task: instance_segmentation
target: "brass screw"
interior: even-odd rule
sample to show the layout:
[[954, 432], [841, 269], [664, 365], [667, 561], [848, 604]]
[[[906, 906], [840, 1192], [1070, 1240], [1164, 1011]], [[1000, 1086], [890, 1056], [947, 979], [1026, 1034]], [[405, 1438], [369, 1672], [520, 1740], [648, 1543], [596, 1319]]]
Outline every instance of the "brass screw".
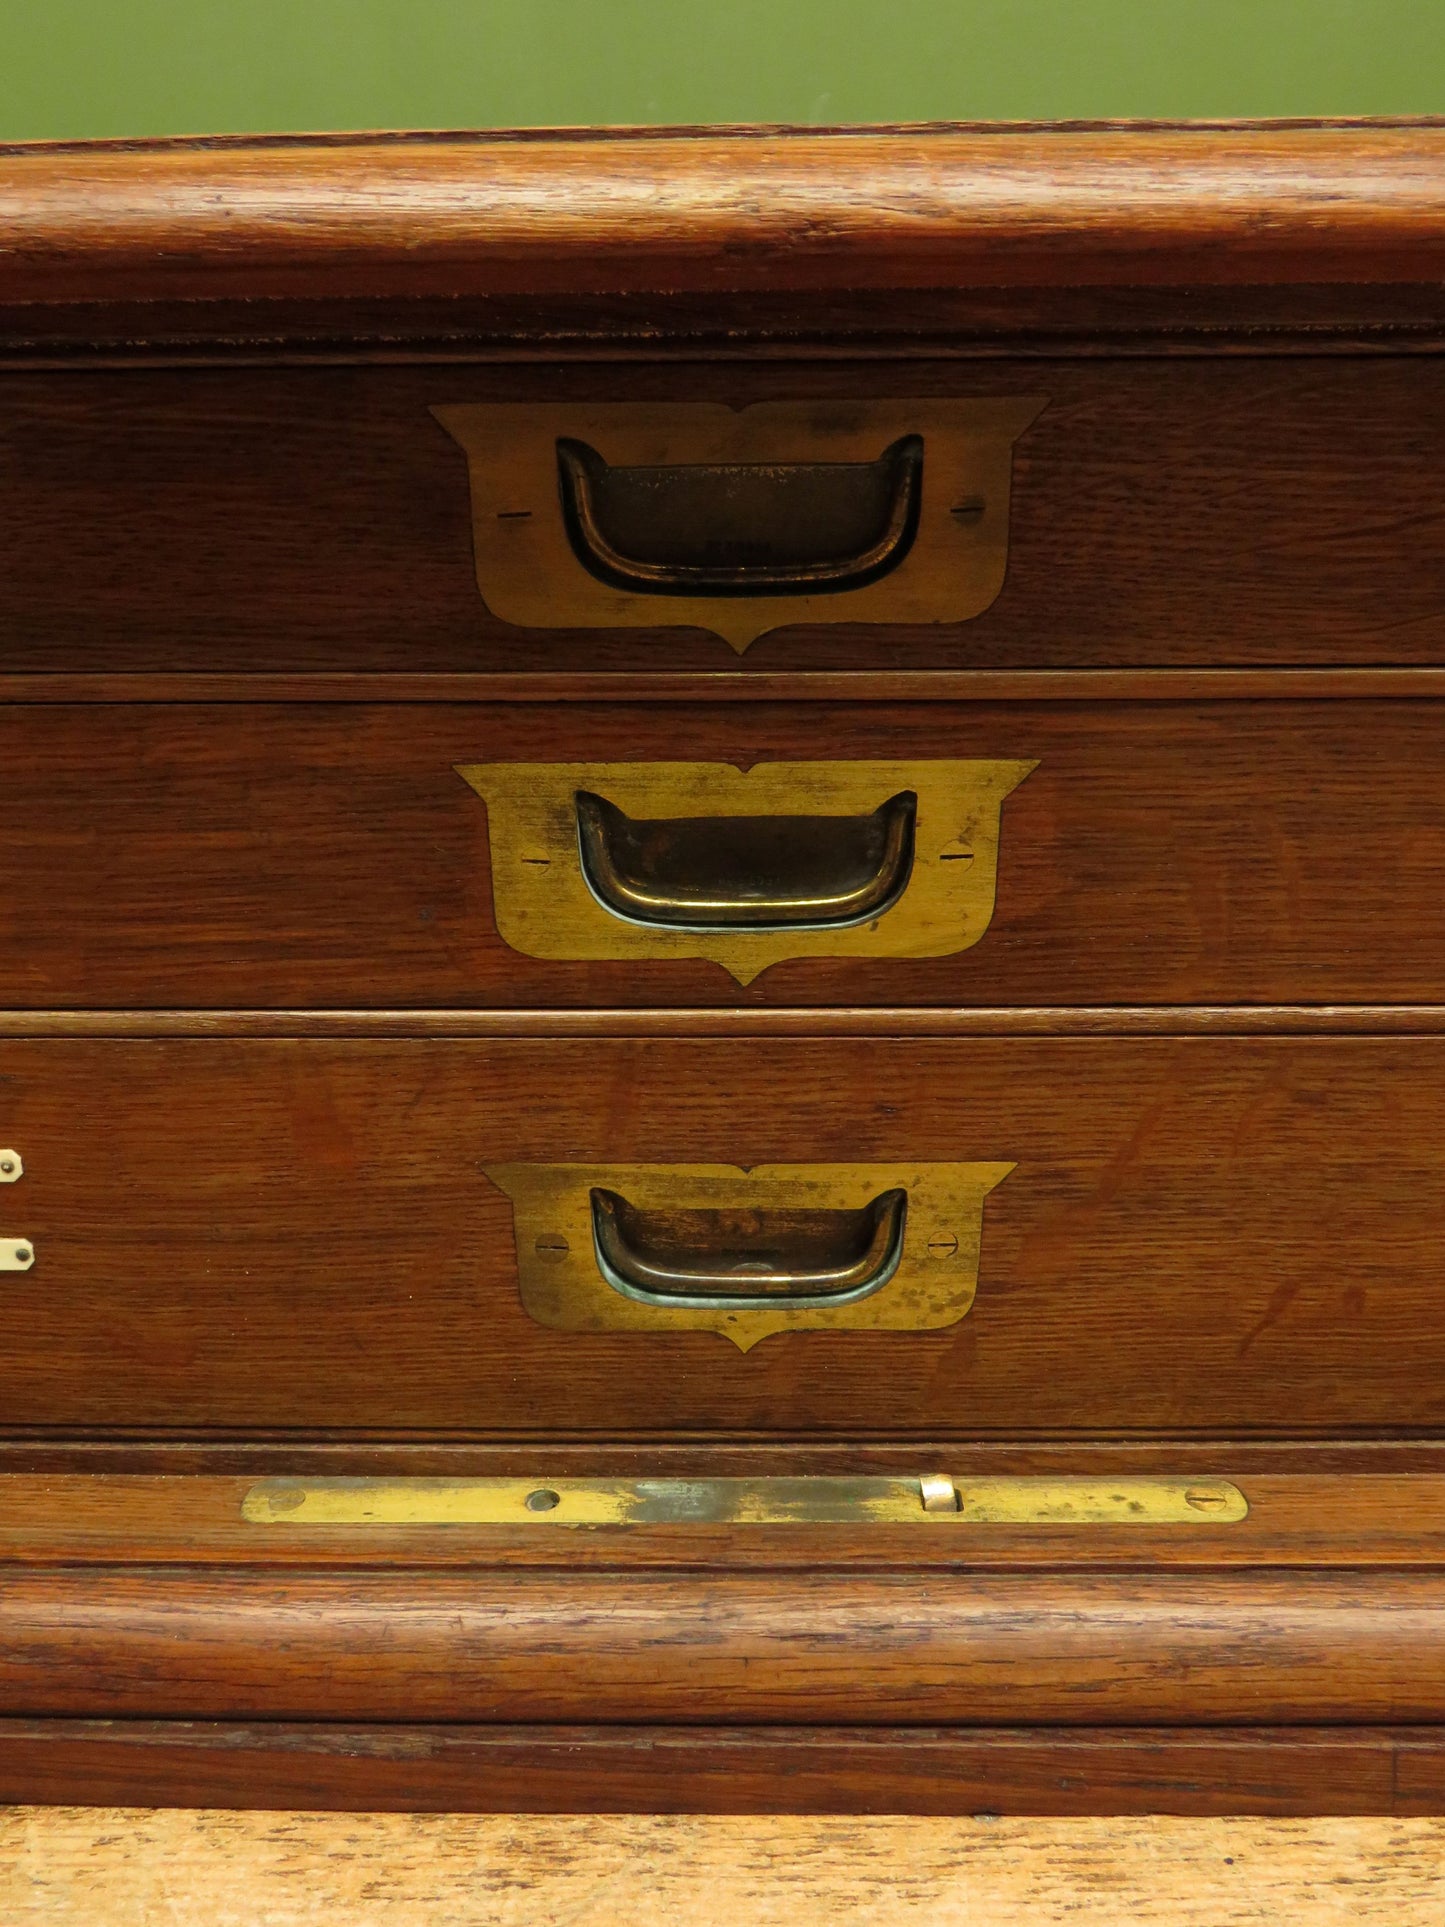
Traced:
[[930, 1237], [927, 1247], [930, 1256], [940, 1259], [955, 1256], [958, 1250], [958, 1239], [954, 1234], [946, 1232], [937, 1232]]
[[1223, 1509], [1227, 1502], [1223, 1494], [1205, 1489], [1192, 1488], [1185, 1491], [1185, 1501], [1191, 1508], [1202, 1511], [1211, 1511]]
[[569, 1255], [570, 1246], [566, 1237], [559, 1233], [544, 1233], [537, 1239], [534, 1247], [537, 1255], [544, 1263], [559, 1264]]

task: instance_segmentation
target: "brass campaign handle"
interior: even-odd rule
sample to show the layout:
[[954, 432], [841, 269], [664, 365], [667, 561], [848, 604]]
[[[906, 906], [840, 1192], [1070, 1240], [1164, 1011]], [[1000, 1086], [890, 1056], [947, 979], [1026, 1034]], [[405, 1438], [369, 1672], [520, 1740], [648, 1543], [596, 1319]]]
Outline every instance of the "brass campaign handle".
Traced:
[[917, 533], [921, 508], [924, 444], [920, 434], [900, 436], [872, 462], [834, 462], [613, 465], [585, 441], [561, 436], [555, 449], [563, 522], [573, 553], [592, 576], [615, 589], [652, 596], [713, 597], [833, 593], [859, 589], [884, 577], [905, 559]]
[[598, 1265], [608, 1283], [625, 1296], [657, 1307], [746, 1310], [812, 1309], [854, 1302], [879, 1290], [893, 1276], [902, 1254], [908, 1195], [901, 1187], [886, 1191], [861, 1210], [726, 1214], [715, 1211], [643, 1212], [612, 1190], [593, 1188], [590, 1194], [593, 1235]]
[[588, 886], [599, 902], [615, 915], [643, 925], [700, 930], [834, 928], [868, 921], [892, 906], [907, 886], [914, 861], [917, 797], [914, 791], [900, 791], [870, 814], [854, 817], [713, 817], [634, 820], [597, 793], [579, 791], [575, 797], [580, 863]]

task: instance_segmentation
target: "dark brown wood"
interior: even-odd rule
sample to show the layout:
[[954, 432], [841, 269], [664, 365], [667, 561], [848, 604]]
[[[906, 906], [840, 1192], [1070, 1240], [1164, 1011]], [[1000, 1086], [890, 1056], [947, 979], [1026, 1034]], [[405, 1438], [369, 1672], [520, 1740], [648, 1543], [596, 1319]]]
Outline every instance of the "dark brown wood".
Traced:
[[[591, 1476], [603, 1471], [621, 1477], [696, 1477], [880, 1473], [912, 1477], [925, 1465], [947, 1464], [958, 1477], [1001, 1474], [1107, 1477], [1115, 1473], [1243, 1478], [1383, 1481], [1409, 1504], [1410, 1480], [1445, 1476], [1445, 1441], [1439, 1435], [1267, 1437], [1256, 1436], [1048, 1437], [1022, 1430], [1010, 1437], [889, 1440], [877, 1437], [630, 1437], [615, 1431], [604, 1440], [569, 1437], [493, 1439], [425, 1434], [358, 1437], [319, 1430], [304, 1436], [264, 1431], [191, 1433], [158, 1426], [144, 1433], [68, 1434], [18, 1427], [0, 1436], [0, 1473], [7, 1477], [259, 1478], [276, 1476], [511, 1477]], [[1390, 1508], [1373, 1527], [1376, 1543], [1392, 1540], [1407, 1565], [1406, 1533], [1395, 1534]], [[1348, 1486], [1318, 1488], [1332, 1507]], [[733, 1535], [723, 1548], [730, 1558], [745, 1558]], [[1351, 1517], [1358, 1528], [1366, 1508], [1363, 1498]], [[1314, 1528], [1301, 1518], [1301, 1539]], [[1429, 1545], [1418, 1548], [1429, 1563]]]
[[383, 299], [0, 303], [0, 369], [39, 369], [287, 366], [362, 367], [406, 365], [657, 364], [707, 357], [724, 362], [959, 360], [1069, 356], [1140, 359], [1214, 357], [1437, 355], [1445, 349], [1445, 308], [1439, 283], [1283, 283], [1245, 286], [965, 287], [911, 291], [906, 300], [880, 289], [776, 293], [511, 296]]
[[381, 1811], [771, 1813], [1320, 1815], [1437, 1814], [1445, 1810], [1445, 1730], [1433, 1727], [1142, 1728], [887, 1728], [382, 1725], [4, 1719], [0, 1721], [0, 1803]]
[[667, 130], [104, 143], [9, 148], [0, 159], [0, 295], [13, 302], [344, 296], [469, 296], [508, 293], [894, 288], [1382, 282], [1438, 279], [1445, 266], [1444, 126], [1421, 121], [1380, 123], [818, 129]]
[[[1445, 708], [1436, 703], [848, 705], [418, 707], [166, 705], [0, 709], [0, 930], [5, 936], [3, 1003], [11, 1010], [100, 1007], [524, 1008], [877, 1007], [984, 1008], [1438, 1004], [1445, 942]], [[706, 960], [571, 963], [530, 959], [500, 941], [493, 921], [487, 809], [453, 766], [492, 758], [758, 761], [914, 756], [1038, 758], [1038, 767], [1004, 803], [996, 906], [988, 932], [970, 949], [937, 959], [781, 962], [745, 987]], [[1347, 1027], [1429, 1027], [1430, 1017], [1332, 1020]]]
[[[1445, 1128], [1445, 1039], [1188, 1037], [1149, 1039], [306, 1041], [13, 1039], [0, 1052], [5, 1140], [23, 1154], [26, 1175], [0, 1198], [6, 1221], [36, 1243], [34, 1269], [9, 1275], [0, 1305], [0, 1403], [7, 1427], [358, 1435], [895, 1437], [1437, 1434], [1445, 1336], [1437, 1274], [1439, 1145]], [[872, 1159], [1016, 1159], [986, 1205], [978, 1302], [962, 1323], [932, 1334], [798, 1333], [770, 1338], [744, 1356], [713, 1334], [569, 1334], [533, 1324], [519, 1302], [510, 1206], [480, 1172], [487, 1161], [822, 1162]]]
[[1445, 1004], [1424, 1005], [1076, 1006], [997, 1008], [732, 1007], [619, 1009], [215, 1010], [0, 1010], [0, 1038], [251, 1038], [442, 1039], [571, 1038], [839, 1038], [1306, 1036], [1435, 1036], [1445, 1029]]
[[[1445, 390], [1429, 357], [1164, 361], [730, 367], [712, 360], [650, 368], [408, 368], [5, 374], [0, 431], [0, 553], [4, 558], [3, 665], [8, 672], [686, 672], [1433, 665], [1445, 649], [1445, 510], [1419, 481], [1445, 459]], [[971, 622], [914, 627], [792, 626], [760, 638], [740, 662], [725, 640], [694, 628], [576, 631], [515, 628], [490, 616], [476, 587], [465, 458], [428, 406], [482, 399], [757, 399], [939, 395], [1045, 395], [1048, 404], [1015, 449], [1008, 576], [997, 602]]]
[[736, 1573], [260, 1571], [171, 1569], [13, 1568], [0, 1595], [0, 1706], [8, 1716], [664, 1724], [1091, 1725], [1435, 1724], [1445, 1718], [1445, 1574], [1420, 1572], [1170, 1573]]
[[968, 670], [623, 672], [374, 673], [256, 674], [0, 672], [0, 705], [145, 703], [336, 704], [686, 703], [691, 705], [740, 702], [907, 703], [922, 701], [1011, 703], [1438, 699], [1445, 695], [1445, 667], [1418, 666], [1401, 668], [1265, 669]]

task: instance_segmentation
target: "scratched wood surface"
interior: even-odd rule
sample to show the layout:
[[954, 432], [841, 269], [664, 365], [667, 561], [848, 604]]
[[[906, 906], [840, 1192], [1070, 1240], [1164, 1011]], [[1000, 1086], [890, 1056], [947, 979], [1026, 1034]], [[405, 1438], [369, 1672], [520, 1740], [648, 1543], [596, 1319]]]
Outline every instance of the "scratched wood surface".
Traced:
[[313, 1927], [529, 1927], [566, 1922], [568, 1927], [682, 1927], [727, 1921], [748, 1927], [1044, 1927], [1059, 1921], [1094, 1927], [1333, 1927], [1372, 1921], [1395, 1927], [1436, 1927], [1445, 1913], [1445, 1820], [986, 1819], [392, 1815], [14, 1808], [0, 1815], [0, 1907], [13, 1927]]

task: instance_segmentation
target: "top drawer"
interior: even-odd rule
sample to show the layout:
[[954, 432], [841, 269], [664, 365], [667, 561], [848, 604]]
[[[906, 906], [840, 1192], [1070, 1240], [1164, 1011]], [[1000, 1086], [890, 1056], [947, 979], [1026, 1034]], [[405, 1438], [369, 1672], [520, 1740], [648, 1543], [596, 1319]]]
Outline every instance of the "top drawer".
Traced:
[[1445, 387], [1434, 357], [1034, 360], [910, 366], [416, 367], [66, 371], [0, 377], [0, 667], [24, 671], [558, 671], [1420, 663], [1445, 656]]

